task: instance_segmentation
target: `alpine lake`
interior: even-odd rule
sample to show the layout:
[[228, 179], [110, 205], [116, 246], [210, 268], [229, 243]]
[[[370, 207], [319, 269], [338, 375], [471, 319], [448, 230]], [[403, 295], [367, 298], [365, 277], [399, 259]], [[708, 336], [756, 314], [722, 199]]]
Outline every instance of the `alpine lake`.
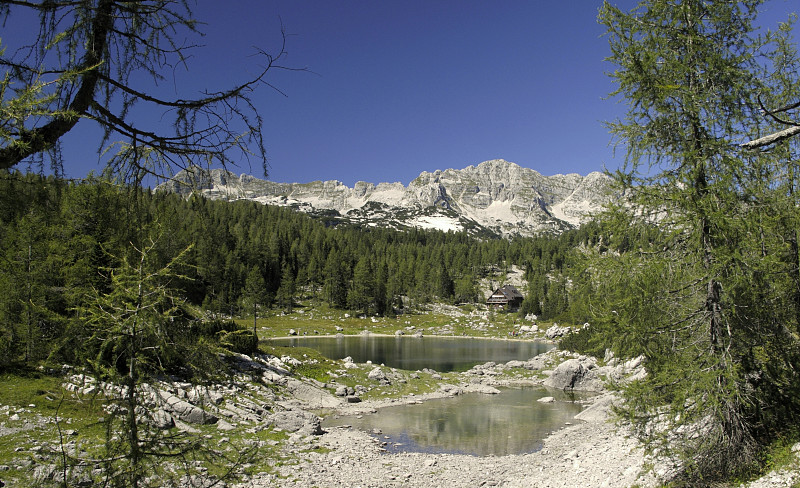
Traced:
[[[384, 443], [388, 452], [460, 453], [481, 456], [494, 456], [529, 453], [541, 449], [543, 438], [573, 420], [574, 416], [582, 410], [581, 399], [588, 396], [551, 390], [540, 387], [502, 389], [497, 395], [468, 393], [449, 398], [434, 399], [414, 404], [391, 406], [378, 409], [377, 413], [360, 416], [327, 416], [323, 422], [323, 427], [348, 425], [370, 433]], [[296, 337], [270, 340], [273, 345], [309, 347], [332, 359], [343, 359], [349, 356], [357, 363], [382, 364], [389, 367], [414, 371], [428, 368], [441, 373], [466, 371], [477, 365], [492, 361], [498, 363], [514, 360], [527, 360], [551, 349], [552, 345], [534, 341], [448, 337], [421, 337], [364, 335], [339, 337]], [[552, 396], [557, 401], [548, 403], [536, 401], [545, 396]]]

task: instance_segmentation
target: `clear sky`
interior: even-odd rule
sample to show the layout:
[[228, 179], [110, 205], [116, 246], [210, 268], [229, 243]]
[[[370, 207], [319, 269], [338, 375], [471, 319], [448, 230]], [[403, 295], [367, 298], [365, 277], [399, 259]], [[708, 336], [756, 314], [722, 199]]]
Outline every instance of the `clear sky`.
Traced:
[[[412, 0], [406, 1], [267, 1], [239, 2], [255, 14], [242, 25], [229, 16], [230, 28], [240, 24], [238, 43], [246, 45], [267, 41], [262, 47], [269, 48], [282, 21], [287, 33], [288, 65], [308, 67], [313, 73], [281, 73], [274, 82], [287, 96], [268, 94], [265, 98], [266, 132], [271, 180], [285, 182], [337, 179], [351, 186], [355, 181], [408, 183], [423, 171], [464, 167], [491, 159], [505, 159], [547, 174], [576, 172], [584, 174], [613, 164], [608, 135], [601, 122], [620, 108], [601, 99], [613, 88], [604, 73], [608, 45], [596, 20], [599, 1], [576, 0], [566, 1], [451, 1]], [[212, 13], [213, 18], [226, 17], [225, 8], [219, 3], [213, 12], [198, 8], [198, 14]]]
[[[280, 92], [262, 88], [255, 101], [264, 119], [270, 181], [291, 182], [337, 179], [352, 187], [355, 181], [408, 183], [423, 171], [464, 167], [499, 157], [544, 173], [586, 173], [620, 166], [620, 157], [614, 158], [608, 133], [601, 122], [622, 114], [623, 106], [604, 98], [614, 89], [605, 72], [613, 67], [604, 61], [609, 45], [596, 18], [600, 0], [486, 0], [349, 0], [345, 1], [301, 0], [200, 0], [193, 10], [206, 35], [189, 61], [189, 78], [179, 73], [175, 83], [180, 98], [196, 97], [199, 87], [212, 91], [232, 86], [258, 70], [254, 46], [275, 53], [280, 48], [282, 23], [287, 34], [285, 65], [310, 71], [274, 71], [268, 79]], [[87, 132], [65, 144], [67, 175], [78, 178], [100, 168]], [[771, 0], [761, 21], [771, 26], [800, 7], [798, 0]], [[260, 167], [244, 165], [230, 169], [263, 177]], [[620, 6], [629, 10], [636, 1], [618, 0]]]

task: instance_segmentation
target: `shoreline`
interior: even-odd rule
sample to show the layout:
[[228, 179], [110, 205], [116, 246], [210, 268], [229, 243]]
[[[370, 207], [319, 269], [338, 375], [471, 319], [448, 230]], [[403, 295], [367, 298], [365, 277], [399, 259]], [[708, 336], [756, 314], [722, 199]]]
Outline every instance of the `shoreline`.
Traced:
[[391, 337], [417, 339], [431, 338], [454, 339], [468, 339], [485, 340], [510, 341], [537, 342], [556, 346], [557, 342], [553, 340], [545, 338], [513, 337], [493, 337], [475, 336], [437, 335], [433, 334], [420, 336], [416, 337], [411, 334], [405, 334], [401, 335], [370, 332], [366, 334], [362, 332], [355, 334], [345, 334], [339, 333], [335, 334], [321, 334], [309, 335], [279, 336], [259, 339], [259, 343], [266, 342], [272, 340], [303, 339], [310, 338], [335, 338], [340, 334], [344, 337], [367, 337], [371, 336], [380, 337]]
[[[588, 486], [609, 487], [638, 485], [642, 487], [658, 486], [655, 477], [647, 471], [647, 459], [637, 441], [624, 430], [609, 422], [608, 414], [613, 397], [608, 393], [598, 396], [575, 418], [576, 422], [554, 431], [543, 439], [542, 448], [532, 453], [497, 456], [479, 456], [463, 454], [404, 452], [391, 453], [382, 448], [379, 440], [366, 432], [344, 426], [327, 428], [326, 432], [309, 443], [307, 438], [295, 437], [295, 449], [308, 453], [300, 463], [279, 469], [280, 478], [270, 475], [257, 476], [239, 487], [265, 488], [281, 481], [298, 488], [310, 488], [318, 486], [372, 488], [397, 486], [427, 488], [451, 488], [455, 486], [484, 486], [566, 488]], [[373, 410], [398, 403], [369, 401], [363, 406]]]
[[[628, 432], [610, 421], [610, 410], [615, 398], [611, 393], [603, 392], [581, 402], [587, 405], [575, 418], [542, 439], [542, 448], [532, 453], [479, 456], [468, 454], [402, 452], [388, 452], [381, 444], [381, 440], [366, 432], [347, 426], [325, 427], [323, 434], [317, 436], [291, 435], [287, 447], [291, 452], [302, 453], [297, 464], [279, 467], [274, 474], [260, 474], [236, 487], [265, 488], [271, 486], [293, 486], [298, 488], [329, 487], [353, 487], [368, 488], [389, 487], [452, 488], [456, 486], [484, 486], [566, 488], [589, 486], [608, 487], [637, 485], [644, 488], [658, 485], [640, 445]], [[495, 378], [491, 375], [476, 376], [468, 371], [438, 383], [458, 389], [456, 394], [449, 388], [423, 394], [389, 399], [372, 399], [357, 403], [342, 402], [324, 409], [325, 416], [367, 415], [385, 407], [418, 403], [472, 391], [489, 393], [483, 389], [534, 387], [545, 387], [543, 378], [531, 378], [521, 381]], [[552, 349], [547, 355], [549, 365], [561, 363], [568, 354]], [[309, 412], [311, 406], [307, 400], [294, 400], [287, 406]], [[501, 371], [506, 364], [491, 366]]]

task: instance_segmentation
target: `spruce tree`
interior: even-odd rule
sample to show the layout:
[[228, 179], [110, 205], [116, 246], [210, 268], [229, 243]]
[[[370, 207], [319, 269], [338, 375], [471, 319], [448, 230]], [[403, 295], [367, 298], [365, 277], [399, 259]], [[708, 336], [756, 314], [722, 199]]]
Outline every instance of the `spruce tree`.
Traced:
[[330, 306], [337, 308], [344, 308], [347, 304], [347, 276], [341, 258], [341, 254], [335, 251], [329, 255], [324, 268], [324, 294]]
[[257, 336], [257, 325], [258, 307], [268, 305], [269, 300], [269, 296], [266, 289], [266, 284], [262, 274], [258, 267], [254, 266], [248, 275], [243, 293], [243, 297], [251, 308], [253, 316], [253, 333]]
[[350, 310], [368, 313], [375, 307], [375, 285], [372, 266], [369, 257], [366, 256], [358, 261], [353, 271], [353, 280], [347, 295], [347, 305]]
[[282, 266], [280, 286], [277, 291], [276, 298], [279, 307], [283, 308], [287, 313], [291, 313], [293, 311], [295, 291], [296, 291], [295, 279], [292, 268], [287, 262]]

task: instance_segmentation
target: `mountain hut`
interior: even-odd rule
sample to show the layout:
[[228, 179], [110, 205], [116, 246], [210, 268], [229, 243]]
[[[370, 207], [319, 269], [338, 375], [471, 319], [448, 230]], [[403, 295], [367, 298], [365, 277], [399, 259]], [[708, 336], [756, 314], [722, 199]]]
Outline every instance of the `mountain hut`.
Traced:
[[517, 308], [520, 306], [524, 298], [517, 288], [511, 285], [504, 285], [493, 292], [491, 296], [487, 299], [486, 304], [493, 307], [498, 308], [506, 307], [510, 309]]

